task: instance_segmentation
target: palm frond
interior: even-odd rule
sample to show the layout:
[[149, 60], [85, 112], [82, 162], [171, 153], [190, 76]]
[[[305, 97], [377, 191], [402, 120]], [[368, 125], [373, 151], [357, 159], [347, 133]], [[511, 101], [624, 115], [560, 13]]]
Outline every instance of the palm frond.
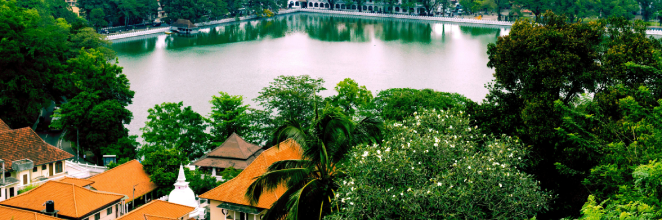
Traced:
[[270, 192], [277, 188], [281, 184], [285, 183], [289, 187], [297, 184], [293, 181], [301, 181], [305, 179], [310, 173], [310, 169], [302, 168], [294, 168], [290, 169], [278, 170], [267, 172], [260, 176], [255, 179], [248, 188], [245, 194], [245, 196], [249, 201], [251, 205], [257, 204], [259, 201], [259, 199], [263, 192]]
[[267, 220], [283, 220], [287, 217], [289, 212], [289, 208], [288, 204], [291, 198], [304, 184], [300, 185], [302, 186], [288, 188], [285, 193], [280, 196], [272, 205], [270, 209], [268, 209], [262, 219]]
[[[310, 219], [305, 215], [307, 214], [300, 211], [309, 211], [309, 201], [306, 201], [312, 199], [307, 197], [302, 197], [305, 191], [309, 191], [314, 188], [317, 184], [316, 183], [320, 181], [316, 179], [312, 179], [301, 187], [293, 194], [291, 195], [287, 204], [289, 208], [288, 213], [289, 211], [289, 219], [296, 220], [300, 218], [305, 219]], [[304, 201], [304, 203], [301, 202], [302, 198]]]
[[278, 144], [275, 146], [279, 146], [279, 142], [280, 143], [288, 139], [292, 139], [298, 143], [302, 148], [306, 149], [307, 141], [306, 135], [299, 122], [292, 120], [294, 121], [288, 121], [283, 125], [279, 127], [275, 130], [272, 138], [272, 142]]
[[287, 169], [294, 168], [306, 168], [312, 166], [313, 166], [311, 162], [312, 161], [302, 159], [300, 160], [287, 160], [277, 161], [273, 163], [273, 164], [269, 166], [267, 171], [271, 171]]

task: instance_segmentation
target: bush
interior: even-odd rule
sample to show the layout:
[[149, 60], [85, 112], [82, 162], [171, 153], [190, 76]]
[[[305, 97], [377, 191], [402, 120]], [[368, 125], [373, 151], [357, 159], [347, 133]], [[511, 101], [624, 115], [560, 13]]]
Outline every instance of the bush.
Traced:
[[453, 108], [464, 110], [470, 105], [475, 104], [473, 101], [460, 94], [435, 91], [431, 89], [424, 89], [420, 90], [407, 88], [393, 88], [385, 90], [379, 92], [378, 96], [375, 100], [375, 105], [378, 112], [380, 112], [384, 120], [391, 120], [400, 121], [407, 117], [411, 116], [416, 111], [424, 109], [440, 109], [447, 110]]
[[17, 191], [17, 195], [19, 195], [23, 193], [31, 190], [38, 187], [40, 185], [34, 184], [30, 184], [28, 185], [27, 185], [23, 188]]
[[331, 219], [397, 219], [404, 218], [429, 219], [520, 219], [533, 217], [538, 213], [547, 209], [547, 203], [553, 197], [540, 189], [539, 184], [533, 177], [520, 171], [526, 152], [518, 139], [504, 136], [499, 139], [478, 133], [477, 127], [470, 127], [468, 117], [461, 111], [430, 110], [418, 115], [415, 111], [413, 115], [400, 123], [387, 124], [386, 133], [388, 139], [381, 145], [364, 145], [355, 147], [348, 155], [348, 161], [339, 165], [347, 175], [339, 181], [340, 187], [336, 195], [339, 212], [329, 217]]

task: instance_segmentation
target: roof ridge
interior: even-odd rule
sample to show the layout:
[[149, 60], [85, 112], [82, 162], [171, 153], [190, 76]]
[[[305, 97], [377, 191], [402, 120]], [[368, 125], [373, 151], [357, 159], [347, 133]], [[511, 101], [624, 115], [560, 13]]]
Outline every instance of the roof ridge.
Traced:
[[92, 180], [92, 179], [97, 177], [102, 176], [105, 174], [109, 173], [111, 171], [124, 166], [131, 163], [135, 161], [139, 163], [136, 158], [132, 160], [127, 162], [119, 165], [118, 166], [106, 171], [90, 177], [86, 179], [88, 180]]
[[162, 216], [155, 215], [149, 214], [144, 214], [144, 216], [159, 217], [159, 218], [172, 219], [176, 219], [178, 218], [173, 218]]
[[[232, 136], [230, 137], [235, 136], [236, 142], [237, 142], [237, 146], [239, 146], [240, 142], [238, 141], [242, 141], [248, 144], [251, 144], [247, 142], [242, 138], [234, 132], [230, 135]], [[245, 155], [245, 154], [244, 150], [248, 150], [247, 148], [243, 148], [239, 147], [240, 151], [240, 152], [242, 155], [242, 156], [247, 158], [251, 156], [253, 154], [249, 155]], [[253, 153], [255, 153], [254, 151]]]
[[[188, 208], [194, 208], [196, 207], [192, 207], [179, 204], [175, 203], [173, 203], [165, 201], [159, 199], [155, 199], [143, 205], [136, 209], [132, 210], [129, 212], [125, 214], [118, 218], [118, 219], [128, 215], [141, 209], [146, 207], [150, 204], [155, 203], [165, 203], [180, 206]], [[159, 216], [154, 216], [157, 217], [161, 217]]]
[[75, 215], [78, 216], [78, 209], [76, 201], [75, 184], [71, 184], [72, 186], [73, 197], [72, 195], [74, 205]]

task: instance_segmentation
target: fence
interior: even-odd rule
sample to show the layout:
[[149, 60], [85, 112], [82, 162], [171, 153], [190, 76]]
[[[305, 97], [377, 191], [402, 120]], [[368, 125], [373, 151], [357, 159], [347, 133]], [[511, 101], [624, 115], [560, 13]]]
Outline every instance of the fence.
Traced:
[[100, 166], [87, 164], [75, 162], [74, 160], [70, 159], [67, 160], [67, 163], [70, 163], [74, 165], [89, 169], [92, 171], [99, 173], [101, 173], [107, 170], [108, 168], [104, 166]]
[[138, 36], [151, 34], [160, 33], [167, 31], [170, 28], [168, 27], [160, 27], [162, 28], [157, 28], [148, 30], [132, 32], [128, 33], [122, 33], [106, 35], [108, 40], [113, 40], [118, 39], [132, 37]]
[[351, 11], [333, 10], [311, 9], [297, 9], [300, 11], [320, 13], [335, 14], [376, 17], [391, 18], [407, 19], [422, 20], [439, 21], [448, 22], [467, 23], [482, 24], [497, 25], [506, 26], [510, 26], [514, 23], [507, 21], [482, 20], [474, 19], [469, 19], [449, 17], [429, 16], [412, 15], [402, 14], [386, 14], [370, 12], [364, 11], [365, 12]]
[[[446, 22], [477, 24], [507, 26], [512, 26], [513, 22], [507, 21], [483, 20], [450, 17], [428, 16], [412, 15], [402, 14], [385, 14], [365, 11], [363, 12], [342, 10], [314, 9], [303, 8], [301, 9], [291, 9], [279, 10], [278, 15], [300, 12], [306, 12], [343, 15], [391, 18], [417, 20], [437, 21]], [[138, 36], [153, 34], [167, 31], [170, 27], [162, 27], [149, 30], [139, 31], [127, 33], [109, 34], [107, 38], [109, 40], [113, 40]], [[235, 18], [229, 18], [205, 22], [194, 23], [198, 26], [206, 26], [232, 22], [260, 18], [254, 15], [240, 17], [239, 19]], [[652, 35], [662, 35], [662, 30], [656, 30], [648, 29], [645, 34]]]

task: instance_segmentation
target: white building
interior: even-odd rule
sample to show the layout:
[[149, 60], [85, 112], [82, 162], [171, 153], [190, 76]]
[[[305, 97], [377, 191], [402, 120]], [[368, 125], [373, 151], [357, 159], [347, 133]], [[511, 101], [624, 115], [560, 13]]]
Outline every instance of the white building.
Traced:
[[73, 157], [73, 155], [47, 143], [36, 134], [32, 129], [28, 127], [17, 129], [11, 129], [0, 119], [0, 175], [0, 201], [16, 196], [19, 190], [31, 184], [40, 184], [50, 180], [64, 178], [67, 172], [65, 160]]

